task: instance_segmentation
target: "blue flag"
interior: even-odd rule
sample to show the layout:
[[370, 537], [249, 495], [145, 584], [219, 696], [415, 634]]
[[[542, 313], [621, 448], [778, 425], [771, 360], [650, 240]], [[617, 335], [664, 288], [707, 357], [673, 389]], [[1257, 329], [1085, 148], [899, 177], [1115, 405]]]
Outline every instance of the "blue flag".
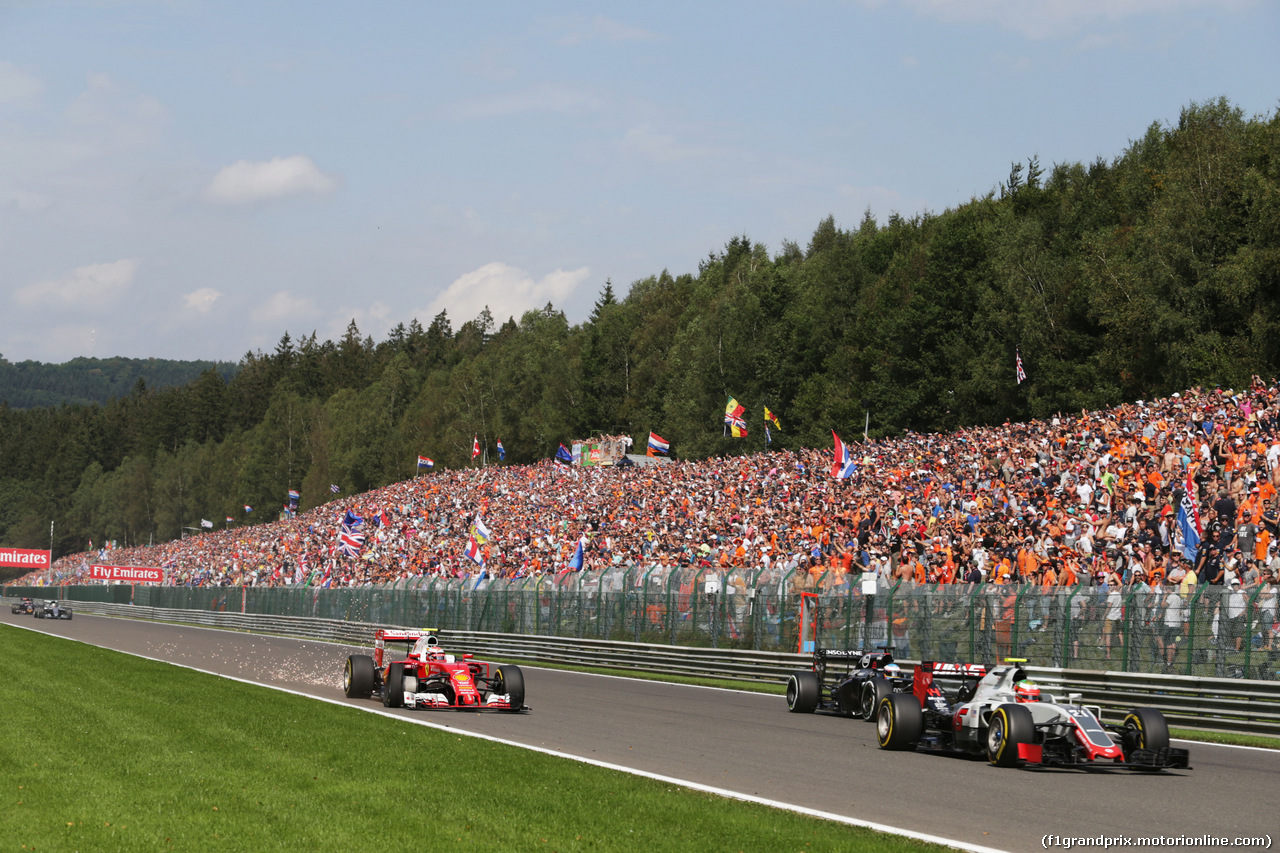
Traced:
[[1181, 552], [1186, 560], [1190, 561], [1193, 566], [1197, 558], [1200, 541], [1198, 513], [1194, 497], [1196, 486], [1192, 477], [1188, 474], [1187, 481], [1184, 485], [1184, 493], [1178, 509], [1177, 522], [1181, 538]]
[[505, 461], [505, 449], [500, 439], [499, 439], [497, 443], [497, 450], [499, 455], [500, 461]]
[[575, 551], [568, 564], [570, 569], [576, 571], [581, 571], [584, 564], [584, 554], [582, 542], [580, 540]]
[[566, 464], [572, 464], [573, 460], [571, 453], [563, 444], [560, 444], [555, 455], [555, 459]]

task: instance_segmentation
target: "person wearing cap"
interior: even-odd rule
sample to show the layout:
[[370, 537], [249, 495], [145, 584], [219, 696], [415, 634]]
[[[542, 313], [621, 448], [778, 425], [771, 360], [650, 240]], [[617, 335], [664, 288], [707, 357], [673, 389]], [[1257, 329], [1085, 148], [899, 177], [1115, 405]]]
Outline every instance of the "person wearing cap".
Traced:
[[1167, 671], [1172, 668], [1182, 638], [1187, 617], [1187, 604], [1177, 590], [1171, 586], [1161, 590], [1161, 579], [1155, 578], [1152, 582], [1154, 605], [1163, 608], [1163, 614], [1161, 620], [1161, 631], [1157, 639], [1157, 645], [1163, 652]]
[[1230, 581], [1225, 598], [1222, 623], [1226, 643], [1234, 645], [1235, 651], [1242, 651], [1245, 618], [1247, 599], [1243, 592], [1241, 582], [1238, 578]]

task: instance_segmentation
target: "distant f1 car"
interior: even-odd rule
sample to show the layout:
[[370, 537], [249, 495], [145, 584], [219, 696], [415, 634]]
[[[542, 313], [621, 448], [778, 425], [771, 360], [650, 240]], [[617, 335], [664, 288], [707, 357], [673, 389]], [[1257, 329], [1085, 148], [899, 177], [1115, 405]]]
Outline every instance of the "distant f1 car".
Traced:
[[35, 606], [31, 597], [23, 597], [17, 602], [11, 605], [11, 614], [33, 614], [35, 610]]
[[[369, 698], [377, 694], [386, 707], [519, 711], [524, 710], [525, 687], [521, 670], [515, 665], [497, 665], [473, 660], [471, 654], [464, 654], [460, 660], [442, 650], [434, 629], [420, 630], [387, 630], [376, 631], [374, 656], [352, 655], [346, 661], [343, 681], [345, 695], [350, 698]], [[407, 651], [402, 657], [387, 649], [387, 643], [406, 643]]]
[[74, 617], [72, 610], [66, 607], [60, 602], [56, 600], [44, 600], [41, 605], [37, 606], [33, 614], [35, 618], [40, 618], [63, 619], [70, 620]]
[[858, 715], [869, 721], [873, 719], [880, 701], [891, 693], [911, 693], [912, 679], [902, 674], [901, 668], [895, 663], [890, 647], [881, 647], [882, 651], [870, 653], [857, 650], [819, 649], [814, 650], [812, 670], [795, 672], [788, 678], [786, 695], [789, 712], [797, 713], [811, 713], [818, 709], [847, 716]]
[[1100, 707], [1080, 705], [1078, 694], [1069, 694], [1064, 702], [1040, 691], [1016, 660], [989, 670], [982, 665], [923, 662], [915, 670], [912, 694], [892, 694], [880, 700], [876, 721], [880, 748], [905, 751], [919, 747], [945, 752], [984, 757], [997, 766], [1041, 765], [1085, 769], [1119, 768], [1154, 771], [1170, 768], [1189, 768], [1189, 751], [1170, 747], [1167, 722], [1159, 710], [1141, 707], [1127, 713], [1120, 725], [1102, 725]]

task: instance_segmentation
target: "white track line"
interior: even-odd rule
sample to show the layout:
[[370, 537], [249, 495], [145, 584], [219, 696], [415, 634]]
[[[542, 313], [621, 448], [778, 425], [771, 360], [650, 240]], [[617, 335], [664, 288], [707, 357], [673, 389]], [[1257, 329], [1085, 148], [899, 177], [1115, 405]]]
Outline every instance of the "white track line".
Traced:
[[[804, 815], [975, 853], [1008, 853], [1001, 849], [969, 843], [832, 813], [641, 770], [474, 732], [470, 732], [434, 722], [404, 716], [373, 707], [366, 707], [269, 684], [214, 672], [187, 665], [139, 654], [131, 653], [85, 641], [61, 637], [79, 643], [246, 684], [364, 712], [457, 735], [470, 737], [536, 752], [724, 797], [779, 809]], [[59, 636], [27, 626], [13, 625], [19, 628], [48, 636]]]

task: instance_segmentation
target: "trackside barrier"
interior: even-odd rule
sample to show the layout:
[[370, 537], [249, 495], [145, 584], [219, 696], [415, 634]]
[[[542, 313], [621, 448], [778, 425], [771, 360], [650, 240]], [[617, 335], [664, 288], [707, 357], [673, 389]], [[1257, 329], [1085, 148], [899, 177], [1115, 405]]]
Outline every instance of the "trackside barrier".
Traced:
[[1275, 585], [1260, 585], [1245, 591], [1204, 585], [1181, 592], [1168, 588], [1081, 586], [1065, 588], [987, 584], [933, 585], [879, 582], [874, 594], [864, 594], [856, 577], [833, 569], [804, 572], [742, 568], [718, 573], [705, 568], [656, 564], [510, 579], [411, 578], [380, 586], [326, 589], [314, 587], [194, 587], [74, 585], [59, 587], [5, 587], [2, 594], [247, 614], [318, 617], [368, 623], [429, 625], [441, 629], [790, 653], [797, 648], [800, 600], [810, 600], [817, 646], [866, 649], [889, 643], [903, 659], [990, 661], [1016, 656], [1050, 668], [1280, 681], [1280, 623]]
[[[1159, 708], [1174, 726], [1229, 732], [1280, 735], [1280, 683], [1270, 681], [1200, 678], [1172, 675], [1080, 670], [1027, 666], [1028, 671], [1049, 693], [1081, 693], [1083, 702], [1108, 710], [1113, 722], [1133, 707], [1148, 706]], [[791, 672], [809, 667], [812, 657], [795, 653], [701, 647], [443, 629], [441, 635], [448, 645], [481, 656], [550, 664], [562, 664], [778, 684]], [[286, 616], [153, 607], [78, 601], [75, 610], [88, 614], [178, 623], [339, 643], [368, 648], [375, 629], [392, 625], [315, 617]], [[918, 661], [902, 660], [905, 666]]]

